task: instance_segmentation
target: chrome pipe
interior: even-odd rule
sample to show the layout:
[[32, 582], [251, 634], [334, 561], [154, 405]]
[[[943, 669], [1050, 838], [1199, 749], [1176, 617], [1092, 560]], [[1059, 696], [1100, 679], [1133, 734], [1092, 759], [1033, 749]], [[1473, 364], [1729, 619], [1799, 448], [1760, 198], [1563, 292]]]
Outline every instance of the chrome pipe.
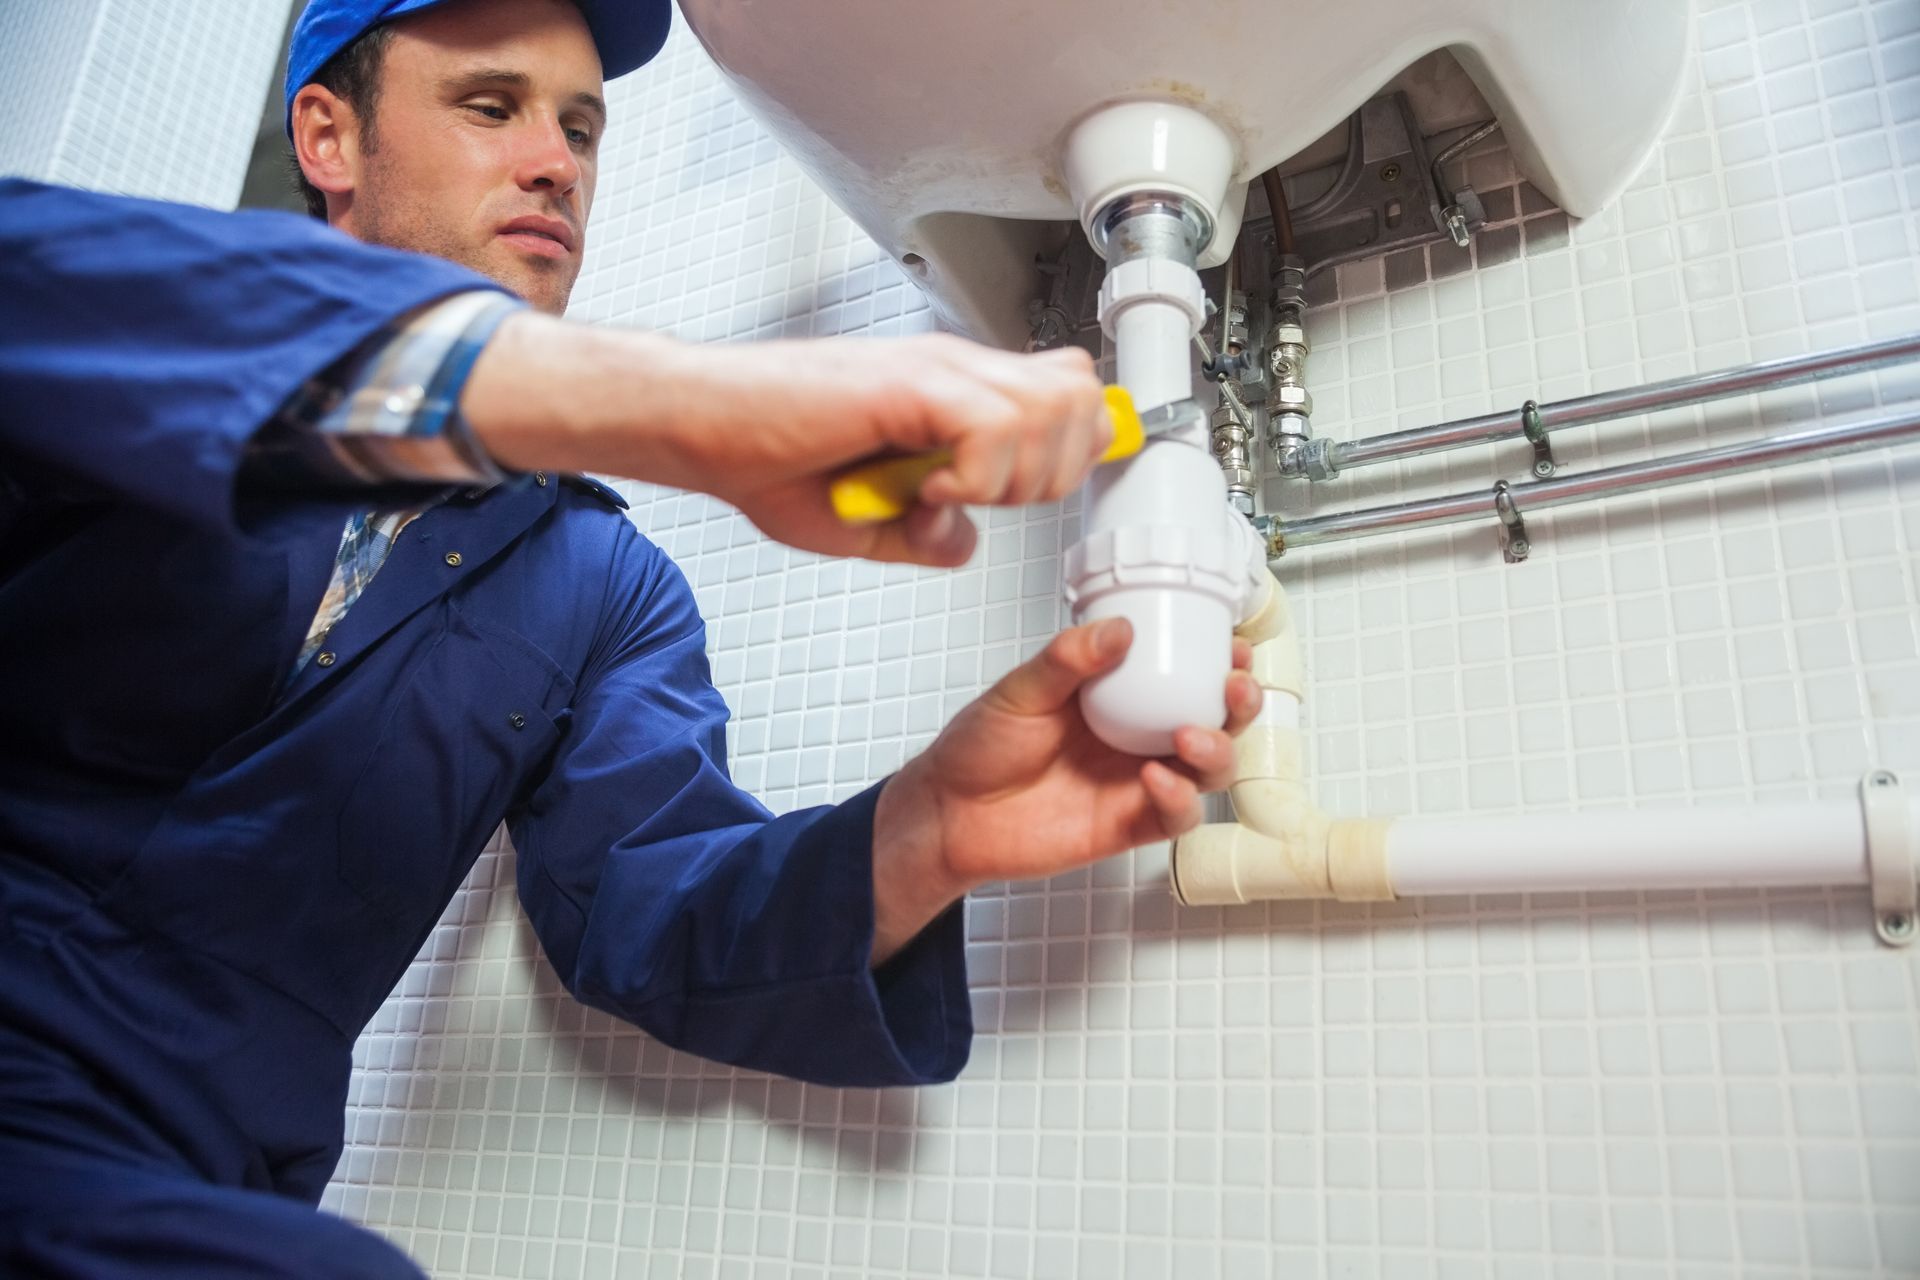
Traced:
[[[1858, 373], [1920, 359], [1920, 333], [1796, 357], [1788, 357], [1537, 405], [1537, 430], [1548, 434], [1556, 430]], [[1324, 464], [1311, 473], [1300, 460], [1284, 473], [1319, 480], [1356, 467], [1526, 436], [1525, 408], [1495, 413], [1344, 442], [1324, 441]]]
[[1270, 521], [1266, 527], [1272, 561], [1290, 549], [1384, 533], [1397, 533], [1497, 517], [1496, 496], [1503, 491], [1522, 515], [1543, 509], [1632, 494], [1646, 490], [1854, 453], [1904, 442], [1920, 434], [1920, 403], [1872, 420], [1825, 427], [1547, 480], [1289, 521]]
[[1099, 210], [1090, 224], [1090, 239], [1096, 251], [1107, 261], [1108, 269], [1138, 258], [1168, 258], [1190, 267], [1213, 235], [1213, 218], [1196, 199], [1183, 195], [1137, 192], [1115, 198]]

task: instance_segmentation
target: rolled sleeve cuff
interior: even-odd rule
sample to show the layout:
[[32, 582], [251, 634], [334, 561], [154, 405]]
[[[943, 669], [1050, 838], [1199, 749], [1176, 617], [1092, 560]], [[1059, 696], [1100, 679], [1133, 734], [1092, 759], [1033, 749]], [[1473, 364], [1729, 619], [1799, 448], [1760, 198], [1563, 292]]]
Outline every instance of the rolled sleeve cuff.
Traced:
[[424, 306], [374, 337], [346, 360], [302, 389], [256, 438], [248, 463], [255, 474], [282, 483], [363, 486], [398, 484], [495, 484], [508, 477], [474, 437], [459, 408], [459, 399], [475, 361], [500, 324], [526, 304], [492, 290], [472, 290]]

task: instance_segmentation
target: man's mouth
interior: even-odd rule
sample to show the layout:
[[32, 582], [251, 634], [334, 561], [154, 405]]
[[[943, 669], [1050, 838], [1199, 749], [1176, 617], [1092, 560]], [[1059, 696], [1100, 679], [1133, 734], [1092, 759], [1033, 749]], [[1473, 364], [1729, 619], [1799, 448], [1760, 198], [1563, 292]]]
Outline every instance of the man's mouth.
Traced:
[[573, 252], [577, 239], [573, 228], [564, 220], [535, 216], [528, 216], [512, 220], [501, 228], [498, 235], [516, 246], [536, 255], [557, 258], [567, 257]]

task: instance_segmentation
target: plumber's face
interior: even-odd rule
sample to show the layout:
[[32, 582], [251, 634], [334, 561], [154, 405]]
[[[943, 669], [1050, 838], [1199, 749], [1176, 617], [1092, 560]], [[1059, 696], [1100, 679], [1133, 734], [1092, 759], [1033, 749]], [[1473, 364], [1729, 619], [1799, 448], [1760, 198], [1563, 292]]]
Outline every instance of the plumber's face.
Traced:
[[572, 0], [461, 0], [398, 21], [384, 56], [374, 114], [374, 146], [358, 152], [355, 181], [336, 224], [365, 240], [439, 256], [466, 265], [515, 291], [544, 312], [562, 313], [580, 267], [606, 112], [601, 96], [601, 65], [589, 30]]

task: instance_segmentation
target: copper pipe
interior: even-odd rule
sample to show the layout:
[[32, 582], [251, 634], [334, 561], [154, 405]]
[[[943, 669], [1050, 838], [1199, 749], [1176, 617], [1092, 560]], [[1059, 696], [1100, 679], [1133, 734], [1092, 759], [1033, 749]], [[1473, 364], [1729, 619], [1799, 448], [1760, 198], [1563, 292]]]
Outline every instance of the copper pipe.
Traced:
[[1295, 242], [1293, 229], [1280, 175], [1277, 167], [1265, 172], [1262, 176], [1263, 187], [1271, 210], [1279, 254], [1286, 255], [1295, 254]]

